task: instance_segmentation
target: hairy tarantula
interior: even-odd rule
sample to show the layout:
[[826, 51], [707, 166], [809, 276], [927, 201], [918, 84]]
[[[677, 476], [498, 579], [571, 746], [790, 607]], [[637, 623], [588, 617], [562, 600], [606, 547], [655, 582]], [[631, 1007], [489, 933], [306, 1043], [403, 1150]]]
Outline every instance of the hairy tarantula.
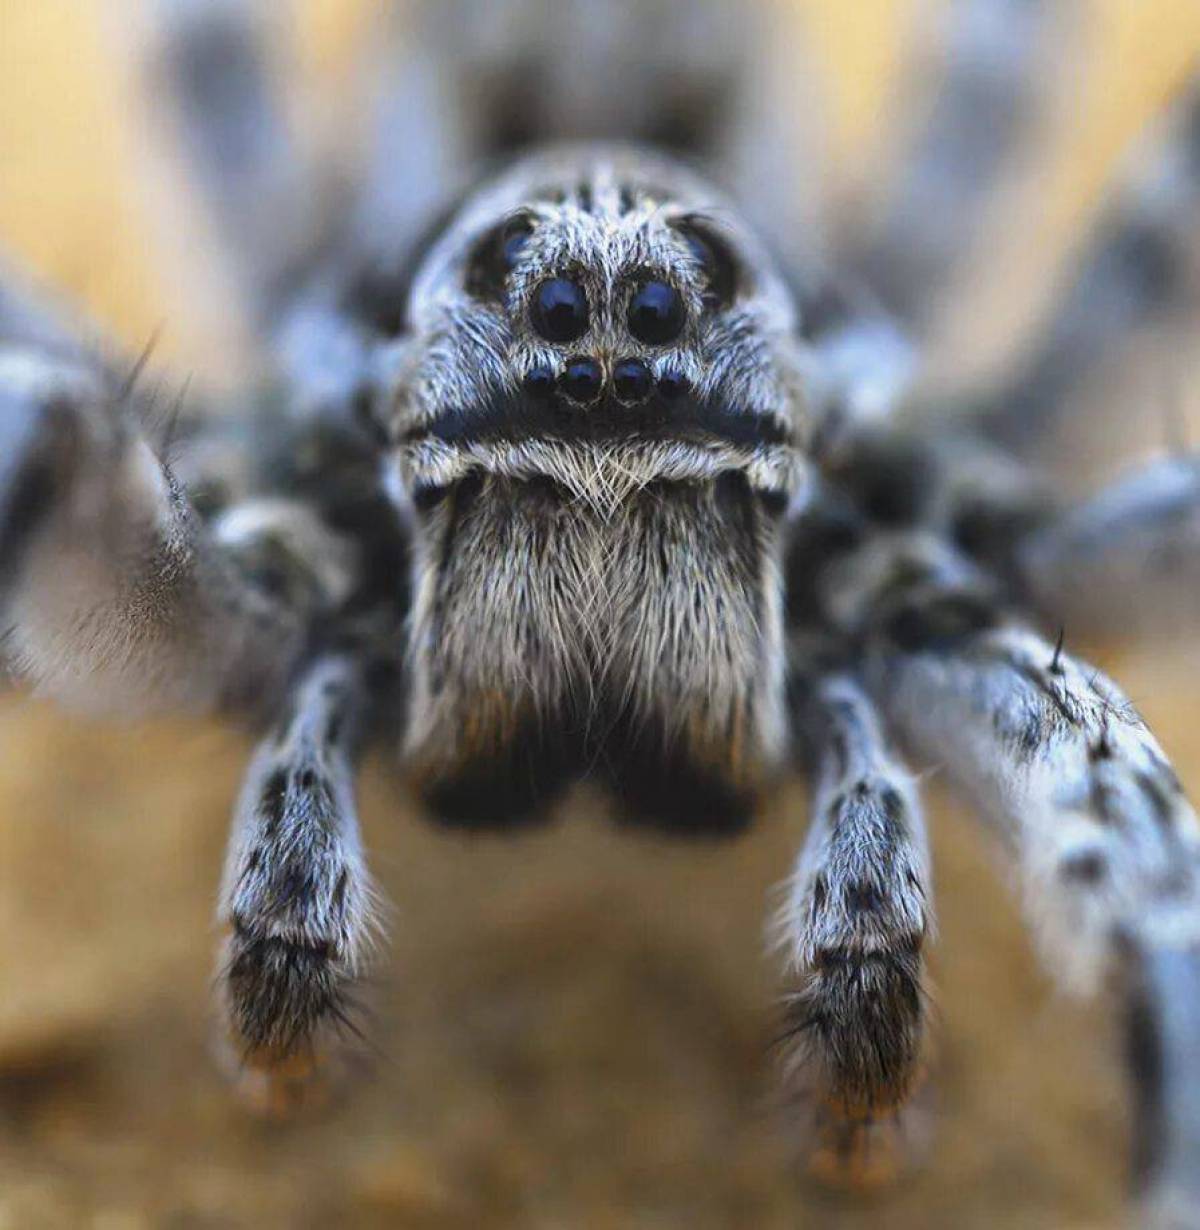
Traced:
[[814, 1157], [851, 1173], [886, 1143], [925, 1063], [923, 953], [932, 923], [929, 857], [914, 777], [901, 757], [944, 768], [1012, 850], [1052, 969], [1073, 986], [1112, 981], [1127, 1007], [1140, 1207], [1146, 1225], [1200, 1227], [1200, 828], [1160, 747], [1117, 686], [1067, 651], [1062, 630], [1124, 630], [1150, 613], [1163, 623], [1192, 611], [1200, 482], [1193, 462], [1173, 458], [1071, 507], [1040, 479], [1035, 455], [1094, 362], [1140, 324], [1177, 309], [1196, 288], [1190, 245], [1200, 221], [1200, 92], [1191, 88], [1104, 211], [1035, 350], [1009, 382], [953, 408], [927, 402], [914, 379], [929, 301], [1027, 115], [1050, 7], [1035, 0], [965, 0], [953, 10], [938, 104], [875, 228], [833, 268], [799, 199], [803, 163], [777, 54], [737, 6], [464, 0], [427, 6], [395, 61], [373, 155], [353, 196], [319, 193], [290, 140], [273, 94], [253, 6], [232, 0], [159, 0], [164, 32], [155, 65], [195, 168], [233, 251], [271, 372], [267, 385], [222, 414], [189, 396], [161, 423], [127, 369], [74, 335], [9, 275], [0, 282], [0, 553], [7, 670], [42, 693], [103, 710], [184, 707], [226, 714], [263, 732], [238, 801], [218, 913], [226, 931], [218, 981], [228, 1057], [249, 1093], [273, 1103], [294, 1101], [335, 1049], [372, 932], [372, 892], [358, 835], [352, 780], [364, 748], [392, 743], [434, 818], [461, 827], [505, 827], [542, 819], [580, 778], [603, 783], [622, 819], [686, 836], [736, 833], [780, 775], [803, 767], [812, 781], [812, 823], [775, 926], [790, 976], [780, 1078], [789, 1099], [815, 1111]]

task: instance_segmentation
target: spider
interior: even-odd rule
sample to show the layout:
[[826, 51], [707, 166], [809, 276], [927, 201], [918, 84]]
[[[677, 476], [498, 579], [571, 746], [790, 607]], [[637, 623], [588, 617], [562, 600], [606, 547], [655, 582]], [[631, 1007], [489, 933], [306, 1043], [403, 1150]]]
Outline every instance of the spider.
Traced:
[[10, 273], [0, 283], [0, 563], [8, 672], [42, 693], [95, 709], [185, 708], [223, 714], [260, 732], [236, 810], [218, 910], [225, 933], [217, 977], [226, 1059], [246, 1094], [269, 1107], [295, 1103], [338, 1053], [376, 924], [352, 795], [356, 763], [369, 746], [391, 745], [434, 819], [467, 829], [543, 821], [577, 780], [599, 783], [621, 821], [691, 837], [736, 834], [784, 773], [808, 773], [812, 819], [773, 929], [788, 971], [778, 1079], [787, 1104], [802, 1108], [814, 1167], [860, 1178], [892, 1143], [928, 1060], [923, 961], [933, 922], [929, 856], [913, 767], [940, 766], [1004, 838], [1026, 890], [1038, 939], [1056, 975], [1085, 990], [1110, 981], [1127, 1011], [1140, 1215], [1151, 1226], [1200, 1225], [1200, 959], [1197, 821], [1161, 748], [1117, 685], [1069, 652], [1064, 631], [1112, 631], [1187, 615], [1199, 487], [1193, 463], [1171, 457], [1078, 504], [1066, 504], [1038, 469], [1038, 453], [1088, 369], [1136, 326], [1178, 308], [1190, 288], [1186, 249], [1200, 205], [1200, 92], [1190, 87], [1102, 214], [1033, 353], [1002, 387], [937, 405], [914, 379], [929, 299], [1028, 114], [1046, 11], [1026, 0], [963, 0], [944, 48], [941, 98], [881, 219], [834, 262], [787, 193], [804, 168], [775, 58], [755, 19], [720, 5], [429, 5], [394, 61], [374, 152], [353, 195], [319, 192], [282, 124], [253, 7], [233, 0], [163, 0], [157, 77], [237, 265], [272, 377], [219, 413], [196, 394], [159, 413], [133, 369], [85, 342]]

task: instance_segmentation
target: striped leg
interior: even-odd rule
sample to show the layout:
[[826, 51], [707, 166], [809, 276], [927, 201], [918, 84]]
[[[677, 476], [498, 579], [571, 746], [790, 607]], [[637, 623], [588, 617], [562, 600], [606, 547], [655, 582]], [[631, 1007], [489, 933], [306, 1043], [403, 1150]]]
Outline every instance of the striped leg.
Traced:
[[905, 1138], [899, 1119], [920, 1072], [925, 1046], [926, 1024], [922, 986], [924, 945], [933, 924], [929, 857], [923, 822], [912, 779], [888, 751], [871, 703], [852, 678], [833, 676], [813, 684], [801, 723], [814, 767], [811, 826], [776, 926], [796, 987], [788, 998], [782, 1072], [786, 1095], [802, 1113], [814, 1115], [813, 1168], [826, 1177], [866, 1184], [890, 1177], [900, 1162]]
[[199, 520], [161, 452], [141, 425], [134, 396], [99, 365], [60, 358], [46, 351], [0, 344], [0, 600], [5, 630], [3, 653], [10, 669], [41, 692], [94, 709], [127, 712], [162, 707], [260, 709], [276, 700], [304, 635], [299, 616], [254, 585]]
[[289, 712], [261, 743], [249, 767], [235, 814], [218, 913], [226, 935], [217, 973], [223, 1031], [222, 1042], [242, 1092], [255, 1108], [272, 1114], [287, 1111], [303, 1099], [315, 1079], [325, 1075], [347, 1030], [354, 1032], [355, 985], [364, 968], [373, 929], [372, 890], [361, 847], [353, 791], [353, 773], [364, 724], [366, 697], [361, 664], [337, 654], [318, 658], [303, 671], [292, 692]]
[[924, 613], [931, 636], [921, 645], [909, 620], [905, 645], [881, 639], [873, 655], [872, 688], [893, 729], [925, 763], [940, 764], [996, 827], [1019, 867], [1036, 936], [1050, 968], [1068, 985], [1086, 991], [1107, 977], [1121, 990], [1129, 1006], [1131, 1071], [1138, 1107], [1139, 1189], [1150, 1226], [1200, 1226], [1200, 1054], [1194, 1038], [1200, 1009], [1200, 825], [1160, 747], [1126, 698], [1099, 672], [1019, 627], [996, 624], [939, 636], [937, 612], [931, 608]]

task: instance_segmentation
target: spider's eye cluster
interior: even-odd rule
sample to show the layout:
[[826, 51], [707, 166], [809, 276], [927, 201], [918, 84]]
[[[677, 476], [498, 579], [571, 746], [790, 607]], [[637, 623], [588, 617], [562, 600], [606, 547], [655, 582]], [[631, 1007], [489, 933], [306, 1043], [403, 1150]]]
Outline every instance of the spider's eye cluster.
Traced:
[[633, 295], [628, 309], [628, 328], [635, 339], [649, 345], [664, 345], [676, 339], [682, 331], [686, 320], [685, 306], [680, 292], [668, 283], [658, 280], [652, 280], [644, 283]]
[[578, 283], [568, 278], [556, 277], [543, 280], [534, 291], [531, 312], [532, 323], [537, 332], [548, 341], [558, 343], [570, 342], [579, 338], [587, 331], [589, 323], [589, 306], [585, 291]]

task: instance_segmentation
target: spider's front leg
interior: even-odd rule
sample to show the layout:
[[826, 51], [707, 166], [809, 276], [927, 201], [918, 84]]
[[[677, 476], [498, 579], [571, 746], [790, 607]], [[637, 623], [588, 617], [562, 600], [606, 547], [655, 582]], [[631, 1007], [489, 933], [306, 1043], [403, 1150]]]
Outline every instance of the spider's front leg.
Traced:
[[183, 489], [142, 426], [132, 394], [98, 364], [62, 359], [42, 349], [0, 345], [0, 598], [4, 609], [6, 667], [39, 691], [93, 709], [128, 711], [175, 707], [202, 711], [267, 707], [278, 697], [305, 634], [300, 616], [249, 581], [228, 551], [213, 539], [194, 512]]
[[273, 1114], [293, 1109], [327, 1071], [346, 1032], [354, 1032], [355, 983], [361, 973], [372, 932], [372, 891], [362, 852], [353, 794], [353, 774], [366, 714], [367, 694], [362, 663], [337, 652], [314, 659], [298, 678], [287, 713], [258, 747], [247, 773], [235, 813], [218, 913], [226, 933], [217, 974], [224, 1048], [242, 1092], [254, 1108]]
[[783, 1068], [784, 1091], [801, 1114], [813, 1116], [812, 1169], [826, 1179], [869, 1185], [893, 1177], [911, 1137], [905, 1105], [921, 1074], [927, 1027], [922, 986], [924, 942], [933, 924], [929, 858], [923, 821], [912, 779], [887, 749], [870, 700], [851, 677], [835, 675], [812, 683], [802, 704], [801, 730], [813, 768], [812, 824], [777, 921], [777, 934], [798, 984], [786, 1002]]
[[1138, 1105], [1138, 1175], [1148, 1225], [1176, 1228], [1200, 1225], [1200, 1057], [1195, 1038], [1195, 1016], [1200, 1007], [1200, 825], [1158, 743], [1125, 697], [1103, 675], [1025, 629], [999, 619], [950, 590], [911, 604], [879, 634], [871, 659], [873, 688], [894, 730], [926, 761], [941, 764], [999, 830], [1019, 867], [1042, 949], [1059, 978], [1084, 990], [1106, 976], [1118, 984], [1128, 1003], [1132, 1073]]

